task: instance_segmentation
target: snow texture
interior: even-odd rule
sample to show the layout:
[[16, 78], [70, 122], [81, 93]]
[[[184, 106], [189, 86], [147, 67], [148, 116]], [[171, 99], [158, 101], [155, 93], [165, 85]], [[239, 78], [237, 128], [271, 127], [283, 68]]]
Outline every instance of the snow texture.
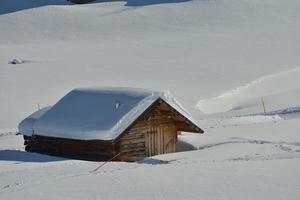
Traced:
[[168, 92], [158, 92], [146, 89], [124, 88], [83, 88], [72, 90], [52, 107], [45, 108], [34, 113], [20, 123], [19, 128], [19, 132], [24, 135], [31, 136], [34, 134], [44, 136], [65, 138], [85, 140], [112, 140], [116, 138], [121, 134], [150, 106], [158, 99], [162, 99], [189, 120], [196, 124], [192, 118]]
[[239, 110], [251, 107], [254, 107], [261, 104], [261, 97], [264, 97], [267, 101], [269, 108], [271, 102], [281, 100], [281, 104], [286, 103], [290, 106], [299, 104], [298, 100], [300, 96], [300, 78], [299, 80], [300, 72], [300, 67], [298, 67], [290, 70], [286, 70], [264, 76], [248, 83], [242, 86], [240, 86], [230, 91], [228, 91], [218, 96], [213, 98], [205, 99], [199, 101], [196, 107], [200, 110], [205, 113], [212, 113], [225, 112], [233, 110]]
[[116, 162], [109, 162], [94, 173], [90, 172], [104, 163], [73, 160], [26, 152], [24, 150], [22, 137], [14, 134], [1, 132], [0, 137], [0, 199], [76, 199], [185, 199], [189, 200], [198, 199], [211, 200], [254, 199], [263, 200], [267, 199], [278, 200], [283, 199], [298, 200], [300, 196], [299, 188], [300, 184], [299, 180], [300, 150], [299, 119], [281, 121], [222, 128], [209, 129], [209, 134], [182, 133], [178, 139], [188, 145], [194, 147], [195, 151], [181, 152], [155, 156], [136, 163]]
[[[238, 200], [300, 200], [300, 136], [299, 131], [300, 67], [300, 0], [190, 0], [147, 0], [99, 1], [83, 5], [72, 5], [64, 0], [0, 0], [0, 130], [0, 199], [46, 200], [61, 199], [123, 199]], [[184, 105], [205, 129], [205, 135], [184, 133], [178, 137], [180, 146], [177, 150], [195, 150], [155, 156], [138, 163], [110, 162], [94, 174], [89, 172], [104, 163], [73, 160], [25, 152], [23, 136], [15, 135], [17, 124], [35, 109], [37, 105], [52, 105], [73, 88], [87, 87], [92, 85], [152, 88], [159, 91], [168, 89]], [[13, 58], [30, 61], [25, 64], [17, 65], [8, 64]], [[267, 115], [263, 114], [261, 99], [263, 95]], [[31, 135], [33, 123], [28, 122], [26, 130]], [[118, 101], [111, 104], [122, 109], [122, 102]]]

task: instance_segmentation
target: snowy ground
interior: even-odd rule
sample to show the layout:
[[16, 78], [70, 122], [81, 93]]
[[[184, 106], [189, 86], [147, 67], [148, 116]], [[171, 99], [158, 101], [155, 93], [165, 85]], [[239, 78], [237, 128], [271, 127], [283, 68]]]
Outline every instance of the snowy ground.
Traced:
[[[288, 199], [300, 200], [300, 137], [299, 133], [300, 107], [300, 1], [294, 0], [142, 0], [100, 2], [84, 5], [72, 5], [62, 0], [0, 0], [0, 194], [0, 199], [110, 199]], [[73, 88], [89, 86], [125, 86], [169, 90], [194, 116], [205, 131], [205, 135], [183, 134], [180, 138], [180, 147], [193, 151], [158, 156], [140, 163], [108, 163], [96, 173], [90, 173], [99, 163], [65, 159], [24, 152], [22, 137], [14, 135], [17, 125], [22, 119], [36, 110], [38, 104], [42, 107], [51, 105]], [[261, 96], [265, 101], [267, 116], [263, 115]]]
[[0, 199], [15, 199], [21, 197], [25, 199], [108, 199], [199, 199], [252, 199], [283, 199], [296, 200], [300, 199], [299, 184], [300, 150], [299, 119], [296, 120], [284, 120], [276, 123], [272, 122], [224, 128], [210, 129], [208, 134], [203, 136], [187, 133], [180, 136], [181, 142], [187, 143], [198, 150], [157, 156], [138, 163], [111, 162], [105, 165], [96, 172], [91, 172], [101, 163], [70, 160], [23, 152], [22, 141], [21, 137], [10, 134], [0, 136], [0, 174], [1, 178], [0, 185]]

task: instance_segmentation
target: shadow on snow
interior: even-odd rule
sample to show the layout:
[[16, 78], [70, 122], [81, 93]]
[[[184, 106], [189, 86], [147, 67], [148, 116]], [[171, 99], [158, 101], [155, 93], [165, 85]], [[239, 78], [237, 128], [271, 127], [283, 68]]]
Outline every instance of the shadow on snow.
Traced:
[[57, 157], [39, 154], [37, 153], [31, 153], [18, 150], [0, 150], [0, 161], [8, 161], [27, 162], [49, 162], [66, 160], [66, 158]]
[[43, 6], [52, 5], [71, 5], [70, 3], [65, 0], [1, 0], [0, 3], [0, 15], [15, 12], [22, 10], [34, 8]]
[[[44, 6], [53, 5], [74, 5], [66, 0], [0, 0], [0, 15], [7, 14], [27, 9], [35, 8]], [[125, 6], [132, 7], [146, 6], [151, 5], [160, 4], [175, 3], [179, 3], [191, 1], [192, 0], [124, 0], [125, 4]], [[89, 4], [97, 3], [112, 2], [121, 2], [121, 0], [98, 0], [90, 3]]]

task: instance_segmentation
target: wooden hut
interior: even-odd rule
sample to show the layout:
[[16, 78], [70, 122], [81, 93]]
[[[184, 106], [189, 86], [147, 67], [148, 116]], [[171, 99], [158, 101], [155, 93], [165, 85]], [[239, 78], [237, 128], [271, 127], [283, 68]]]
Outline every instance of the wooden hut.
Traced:
[[26, 149], [27, 151], [44, 153], [52, 155], [98, 160], [106, 160], [113, 157], [117, 160], [122, 160], [129, 161], [138, 160], [148, 156], [176, 152], [177, 135], [182, 131], [188, 132], [203, 133], [202, 131], [191, 117], [177, 102], [170, 94], [161, 92], [155, 92], [150, 90], [127, 88], [93, 88], [91, 89], [77, 89], [73, 90], [52, 107], [47, 107], [34, 113], [22, 121], [19, 125], [19, 132], [24, 135]]

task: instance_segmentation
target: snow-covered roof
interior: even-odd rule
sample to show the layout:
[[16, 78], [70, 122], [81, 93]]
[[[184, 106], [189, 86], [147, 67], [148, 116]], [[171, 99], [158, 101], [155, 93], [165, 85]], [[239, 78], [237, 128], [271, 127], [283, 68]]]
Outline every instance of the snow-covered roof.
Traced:
[[125, 88], [81, 88], [73, 90], [66, 95], [53, 106], [44, 108], [34, 113], [22, 121], [19, 125], [19, 132], [24, 135], [31, 136], [34, 134], [43, 136], [64, 138], [86, 140], [114, 140], [120, 135], [142, 114], [158, 99], [162, 99], [192, 123], [196, 124], [188, 112], [171, 96], [169, 92], [159, 92], [147, 89]]

